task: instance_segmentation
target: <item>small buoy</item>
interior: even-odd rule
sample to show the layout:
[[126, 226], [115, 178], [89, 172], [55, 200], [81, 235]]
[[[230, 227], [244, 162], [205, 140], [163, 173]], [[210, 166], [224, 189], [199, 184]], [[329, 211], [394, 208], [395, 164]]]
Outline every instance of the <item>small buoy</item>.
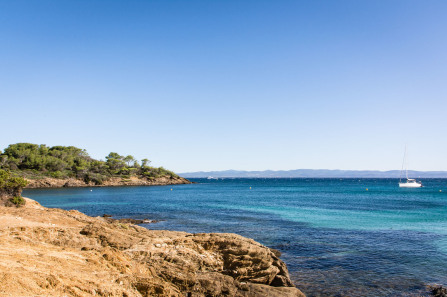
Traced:
[[252, 189], [251, 186], [250, 189]]
[[442, 192], [442, 190], [439, 190], [439, 192]]
[[368, 191], [368, 188], [366, 188], [366, 191]]
[[171, 187], [171, 192], [173, 190]]
[[92, 191], [91, 189], [90, 191]]

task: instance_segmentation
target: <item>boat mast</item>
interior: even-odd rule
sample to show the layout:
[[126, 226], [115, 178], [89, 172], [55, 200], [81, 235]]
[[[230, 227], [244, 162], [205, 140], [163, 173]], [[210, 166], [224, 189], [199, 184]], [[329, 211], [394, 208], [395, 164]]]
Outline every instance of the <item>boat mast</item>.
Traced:
[[408, 160], [406, 156], [406, 147], [405, 145], [405, 150], [404, 154], [405, 158], [405, 166], [406, 178], [408, 182]]
[[401, 182], [402, 174], [404, 169], [404, 165], [405, 163], [406, 177], [408, 180], [408, 175], [406, 163], [406, 144], [405, 146], [404, 155], [402, 164], [402, 168], [401, 169], [399, 182]]

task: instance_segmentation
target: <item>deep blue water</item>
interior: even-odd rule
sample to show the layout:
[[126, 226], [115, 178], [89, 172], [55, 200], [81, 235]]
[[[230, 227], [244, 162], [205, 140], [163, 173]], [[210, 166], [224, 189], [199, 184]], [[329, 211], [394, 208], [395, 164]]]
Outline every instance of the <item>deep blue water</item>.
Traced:
[[417, 189], [399, 189], [395, 179], [232, 179], [218, 180], [192, 179], [198, 184], [186, 185], [150, 187], [115, 187], [93, 188], [43, 189], [24, 190], [24, 196], [37, 200], [44, 206], [78, 210], [92, 216], [110, 214], [116, 217], [150, 218], [163, 221], [145, 226], [150, 229], [163, 229], [193, 232], [233, 232], [252, 238], [283, 253], [281, 257], [287, 264], [292, 278], [296, 285], [309, 296], [423, 296], [427, 294], [426, 285], [435, 283], [447, 285], [447, 179], [423, 179], [425, 187]]

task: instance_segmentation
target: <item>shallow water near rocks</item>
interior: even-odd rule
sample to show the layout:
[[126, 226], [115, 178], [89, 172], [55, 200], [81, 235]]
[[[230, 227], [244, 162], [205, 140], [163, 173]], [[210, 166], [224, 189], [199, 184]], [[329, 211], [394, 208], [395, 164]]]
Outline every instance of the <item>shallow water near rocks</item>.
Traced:
[[422, 179], [425, 188], [417, 189], [398, 189], [397, 179], [222, 179], [216, 180], [190, 179], [198, 184], [172, 186], [39, 189], [26, 189], [22, 195], [36, 200], [44, 206], [78, 210], [92, 216], [110, 214], [117, 218], [131, 217], [137, 219], [163, 220], [155, 224], [141, 225], [150, 229], [162, 229], [193, 232], [231, 232], [252, 238], [283, 253], [281, 257], [288, 266], [293, 282], [308, 296], [428, 296], [427, 284], [438, 284], [447, 285], [447, 179]]

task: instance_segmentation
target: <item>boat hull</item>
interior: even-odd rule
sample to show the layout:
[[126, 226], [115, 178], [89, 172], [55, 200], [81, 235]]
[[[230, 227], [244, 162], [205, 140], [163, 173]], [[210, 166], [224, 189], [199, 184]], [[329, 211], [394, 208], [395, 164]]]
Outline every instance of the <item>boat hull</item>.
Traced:
[[422, 187], [422, 184], [420, 183], [399, 183], [399, 187], [408, 188], [418, 188]]

